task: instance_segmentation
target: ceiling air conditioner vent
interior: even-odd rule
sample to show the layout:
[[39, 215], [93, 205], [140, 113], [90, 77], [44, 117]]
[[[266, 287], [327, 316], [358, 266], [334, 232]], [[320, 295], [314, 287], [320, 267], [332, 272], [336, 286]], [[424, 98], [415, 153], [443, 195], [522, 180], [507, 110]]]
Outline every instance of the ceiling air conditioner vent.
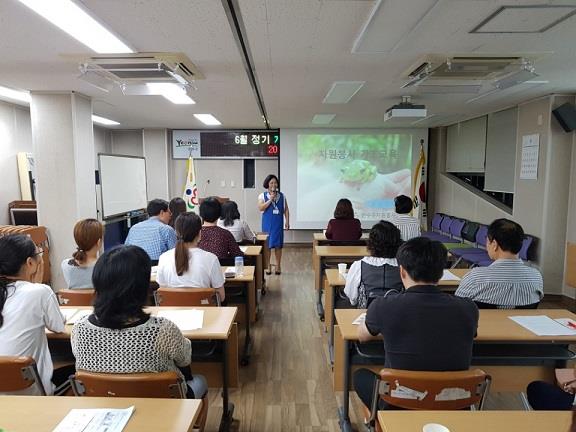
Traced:
[[90, 71], [105, 75], [110, 79], [120, 82], [127, 83], [137, 81], [153, 82], [157, 81], [160, 82], [185, 81], [190, 84], [192, 81], [205, 78], [192, 62], [184, 54], [178, 53], [138, 53], [129, 55], [117, 55], [97, 56], [84, 59], [82, 65], [85, 71]]

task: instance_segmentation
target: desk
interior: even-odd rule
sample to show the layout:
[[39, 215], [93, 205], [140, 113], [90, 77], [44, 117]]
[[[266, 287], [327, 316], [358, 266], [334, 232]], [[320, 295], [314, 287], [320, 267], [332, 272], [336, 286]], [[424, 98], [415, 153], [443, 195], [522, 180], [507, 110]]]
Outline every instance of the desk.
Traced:
[[[312, 252], [312, 264], [314, 269], [316, 270], [317, 261], [316, 256], [316, 252], [315, 247], [318, 246], [329, 245], [330, 242], [334, 242], [334, 240], [327, 239], [324, 233], [313, 233]], [[360, 239], [361, 240], [367, 241], [369, 233], [363, 233]]]
[[[264, 275], [263, 254], [263, 247], [259, 245], [242, 245], [241, 248], [246, 250], [244, 251], [245, 259], [245, 264], [252, 265], [252, 263], [255, 267], [255, 286], [256, 292], [260, 291], [263, 295], [265, 292], [265, 279]], [[255, 299], [257, 300], [259, 296], [255, 295]], [[258, 301], [256, 305], [258, 306]], [[256, 319], [256, 316], [253, 318]]]
[[369, 254], [365, 246], [315, 246], [313, 253], [315, 277], [315, 288], [317, 291], [317, 311], [321, 320], [324, 320], [324, 309], [322, 303], [323, 272], [322, 271], [325, 263], [330, 262], [336, 264], [342, 262], [350, 264], [355, 261]]
[[0, 427], [7, 431], [14, 432], [48, 432], [52, 431], [71, 409], [111, 408], [122, 409], [134, 406], [134, 411], [123, 432], [148, 432], [164, 430], [174, 432], [191, 432], [200, 411], [201, 401], [197, 399], [165, 399], [143, 398], [83, 397], [29, 396], [0, 396]]
[[[474, 345], [474, 350], [501, 345], [513, 354], [517, 349], [528, 346], [535, 347], [561, 348], [576, 342], [576, 336], [537, 336], [509, 319], [509, 316], [546, 315], [552, 318], [569, 318], [576, 321], [576, 315], [566, 310], [558, 309], [541, 309], [539, 310], [480, 310], [478, 330]], [[473, 355], [472, 363], [492, 376], [491, 390], [498, 392], [523, 392], [529, 382], [536, 380], [553, 381], [555, 367], [565, 367], [565, 359], [533, 355], [532, 360], [545, 362], [550, 364], [523, 365], [524, 358], [512, 356], [507, 357], [504, 352], [499, 355]], [[335, 391], [343, 391], [343, 405], [339, 410], [341, 430], [351, 431], [348, 414], [351, 367], [349, 344], [358, 340], [357, 326], [351, 323], [366, 310], [354, 309], [336, 309], [335, 314], [338, 325], [335, 326], [334, 365], [333, 383]], [[367, 367], [377, 372], [384, 365], [372, 365]], [[374, 337], [375, 341], [381, 337]]]
[[263, 267], [267, 269], [269, 268], [270, 260], [270, 250], [268, 244], [268, 236], [270, 236], [266, 233], [258, 233], [256, 236], [256, 244], [262, 246], [263, 258]]
[[[329, 333], [329, 346], [330, 362], [333, 363], [334, 355], [333, 349], [334, 333], [334, 307], [336, 299], [336, 293], [345, 287], [346, 279], [339, 273], [338, 269], [326, 269], [325, 272], [326, 277], [324, 281], [325, 305], [325, 323], [326, 329]], [[454, 292], [461, 280], [440, 280], [438, 286], [442, 291]], [[461, 279], [471, 270], [469, 269], [449, 269], [450, 272]]]
[[[204, 311], [203, 329], [181, 331], [185, 337], [192, 340], [214, 340], [221, 341], [223, 348], [222, 362], [220, 364], [220, 371], [218, 375], [218, 363], [212, 362], [199, 363], [195, 362], [193, 366], [193, 372], [205, 375], [210, 387], [222, 387], [222, 395], [224, 407], [221, 424], [221, 428], [227, 429], [233, 418], [234, 405], [229, 402], [229, 386], [238, 387], [238, 340], [237, 327], [234, 322], [236, 317], [237, 307], [149, 307], [144, 310], [154, 315], [160, 310], [175, 310], [200, 309]], [[47, 331], [48, 340], [69, 340], [73, 325], [67, 324], [63, 333], [54, 333]], [[64, 306], [60, 309], [92, 309], [92, 307], [70, 307]]]
[[[245, 326], [245, 339], [243, 353], [241, 360], [241, 365], [248, 365], [250, 358], [250, 354], [252, 343], [250, 332], [251, 322], [254, 322], [256, 317], [256, 298], [255, 279], [254, 275], [255, 271], [255, 266], [244, 266], [244, 271], [242, 275], [238, 275], [233, 278], [225, 278], [226, 298], [230, 306], [235, 305], [234, 301], [234, 297], [228, 295], [231, 286], [239, 286], [242, 290], [244, 294], [244, 313], [238, 317], [238, 322], [243, 322]], [[222, 266], [223, 273], [228, 266]], [[261, 246], [256, 247], [260, 249]], [[241, 304], [235, 304], [238, 306]]]
[[409, 411], [378, 411], [378, 420], [383, 432], [421, 432], [424, 425], [430, 423], [438, 423], [444, 425], [452, 432], [464, 431], [469, 432], [528, 432], [532, 431], [561, 432], [568, 432], [571, 424], [572, 413], [568, 411]]

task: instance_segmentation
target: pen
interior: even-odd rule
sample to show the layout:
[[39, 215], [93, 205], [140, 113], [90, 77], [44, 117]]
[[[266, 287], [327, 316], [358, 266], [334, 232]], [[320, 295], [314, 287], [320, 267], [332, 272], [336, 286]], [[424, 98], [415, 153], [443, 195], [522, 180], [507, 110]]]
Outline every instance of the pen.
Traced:
[[576, 329], [576, 324], [573, 322], [569, 320], [567, 321], [567, 325], [573, 329]]

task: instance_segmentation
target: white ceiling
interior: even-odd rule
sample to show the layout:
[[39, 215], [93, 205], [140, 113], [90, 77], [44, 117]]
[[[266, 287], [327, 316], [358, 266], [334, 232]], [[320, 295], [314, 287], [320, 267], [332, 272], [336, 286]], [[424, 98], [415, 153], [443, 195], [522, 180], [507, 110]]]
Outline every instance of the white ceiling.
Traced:
[[[337, 114], [330, 127], [346, 128], [395, 126], [382, 120], [384, 112], [405, 94], [412, 94], [414, 102], [425, 104], [433, 117], [416, 125], [423, 127], [449, 123], [503, 108], [548, 93], [576, 93], [576, 15], [541, 34], [469, 34], [470, 30], [503, 5], [575, 5], [576, 1], [510, 0], [382, 0], [373, 25], [368, 28], [365, 41], [359, 41], [353, 54], [355, 42], [378, 2], [371, 0], [239, 0], [240, 9], [264, 102], [272, 127], [312, 127], [314, 114]], [[94, 113], [119, 121], [122, 128], [160, 127], [179, 128], [199, 128], [203, 126], [193, 117], [193, 113], [212, 113], [228, 128], [262, 128], [259, 110], [223, 7], [220, 0], [82, 0], [83, 5], [132, 47], [141, 52], [184, 52], [207, 78], [196, 83], [198, 89], [193, 95], [197, 105], [174, 105], [159, 96], [123, 96], [118, 89], [104, 93], [77, 79], [79, 66], [64, 56], [74, 54], [92, 54], [88, 49], [15, 0], [0, 0], [0, 85], [31, 90], [74, 90], [94, 97]], [[536, 64], [537, 80], [547, 80], [550, 84], [522, 84], [467, 103], [475, 95], [418, 95], [415, 89], [401, 89], [407, 69], [428, 54], [504, 55], [536, 52], [545, 54]], [[347, 105], [323, 105], [322, 101], [334, 81], [367, 81]]]

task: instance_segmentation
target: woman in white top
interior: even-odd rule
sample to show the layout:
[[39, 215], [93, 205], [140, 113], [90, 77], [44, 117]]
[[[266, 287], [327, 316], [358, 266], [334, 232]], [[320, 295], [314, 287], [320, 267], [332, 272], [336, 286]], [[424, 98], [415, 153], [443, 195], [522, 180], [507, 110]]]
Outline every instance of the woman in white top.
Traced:
[[[391, 222], [381, 221], [373, 226], [369, 234], [367, 246], [370, 255], [352, 264], [346, 278], [346, 283], [344, 291], [351, 305], [360, 308], [366, 308], [373, 298], [384, 295], [390, 290], [399, 291], [403, 290], [398, 264], [395, 257], [398, 249], [402, 242], [400, 232]], [[337, 308], [351, 307], [345, 301], [338, 301]]]
[[[59, 310], [59, 306], [56, 296], [50, 287], [41, 283], [43, 274], [42, 252], [27, 235], [10, 235], [0, 238], [0, 355], [9, 356], [29, 356], [35, 359], [44, 390], [48, 394], [53, 394], [54, 388], [52, 381], [53, 365], [48, 346], [45, 332], [46, 328], [57, 333], [64, 331], [65, 319]], [[41, 394], [35, 385], [17, 394]]]
[[93, 269], [102, 248], [103, 230], [103, 226], [97, 219], [85, 219], [76, 223], [74, 230], [74, 236], [77, 246], [77, 250], [72, 254], [72, 258], [65, 259], [61, 264], [63, 275], [69, 289], [93, 289], [92, 278]]
[[222, 210], [220, 219], [216, 222], [218, 226], [231, 232], [237, 242], [239, 243], [245, 240], [253, 242], [256, 237], [254, 232], [250, 228], [246, 221], [240, 219], [240, 214], [238, 208], [237, 203], [233, 201], [227, 201], [222, 204]]
[[158, 284], [163, 287], [177, 288], [181, 287], [200, 288], [216, 288], [222, 302], [225, 298], [224, 279], [218, 258], [213, 253], [205, 251], [197, 247], [201, 237], [202, 222], [199, 216], [191, 212], [180, 214], [175, 223], [175, 227], [178, 240], [175, 248], [163, 253], [159, 259], [156, 279]]

